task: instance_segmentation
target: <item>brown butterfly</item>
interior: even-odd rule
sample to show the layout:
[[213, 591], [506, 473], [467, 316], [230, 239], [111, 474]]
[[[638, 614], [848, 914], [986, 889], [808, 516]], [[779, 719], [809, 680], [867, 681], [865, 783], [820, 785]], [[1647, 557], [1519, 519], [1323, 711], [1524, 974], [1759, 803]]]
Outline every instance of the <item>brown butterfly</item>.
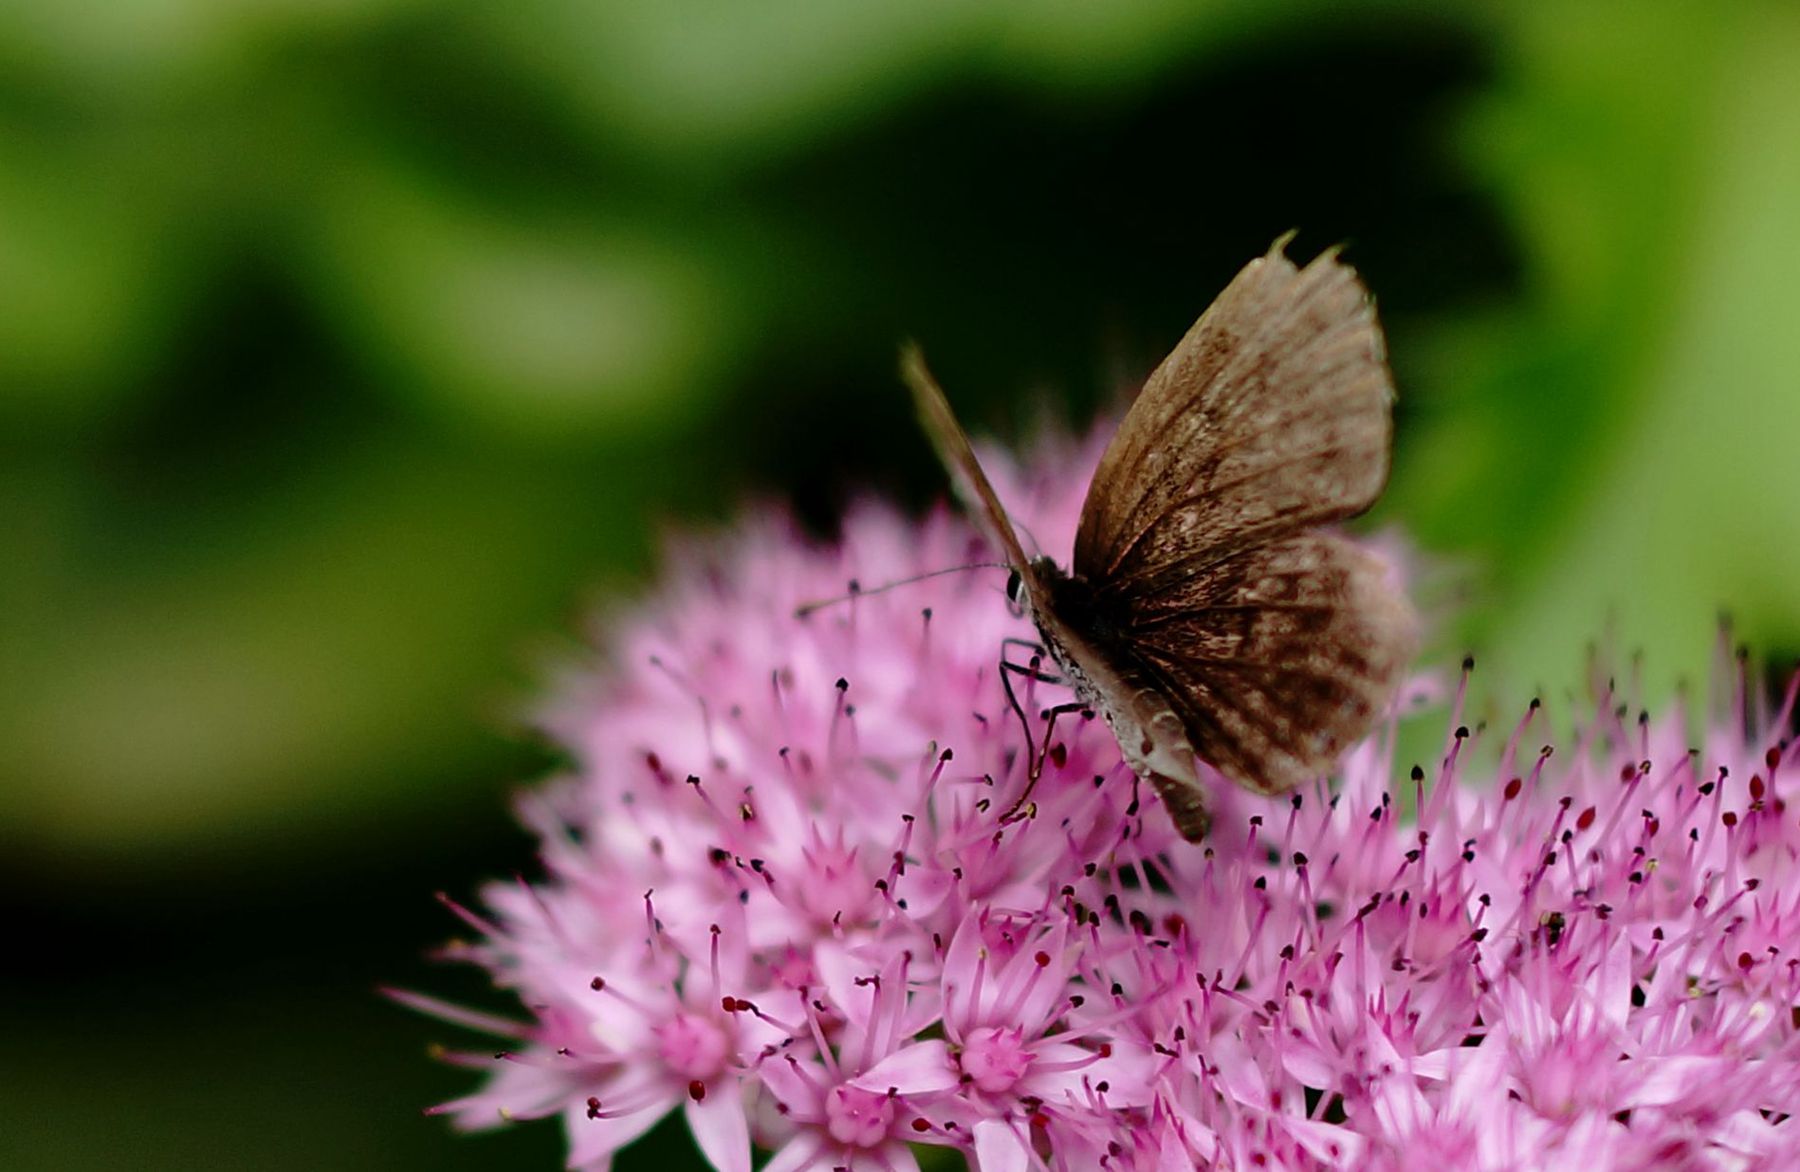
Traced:
[[1257, 794], [1277, 795], [1323, 775], [1346, 747], [1363, 736], [1390, 703], [1415, 645], [1416, 618], [1379, 558], [1321, 526], [1358, 515], [1379, 497], [1388, 472], [1393, 386], [1371, 301], [1355, 274], [1330, 251], [1301, 269], [1284, 256], [1285, 237], [1239, 273], [1150, 377], [1105, 451], [1083, 502], [1069, 573], [1046, 557], [1029, 558], [962, 430], [915, 348], [901, 362], [922, 421], [962, 495], [1013, 570], [1008, 592], [1032, 617], [1047, 651], [1084, 704], [1106, 717], [1132, 770], [1155, 785], [1179, 832], [1191, 842], [1203, 838], [1211, 821], [1198, 763], [1202, 760]]

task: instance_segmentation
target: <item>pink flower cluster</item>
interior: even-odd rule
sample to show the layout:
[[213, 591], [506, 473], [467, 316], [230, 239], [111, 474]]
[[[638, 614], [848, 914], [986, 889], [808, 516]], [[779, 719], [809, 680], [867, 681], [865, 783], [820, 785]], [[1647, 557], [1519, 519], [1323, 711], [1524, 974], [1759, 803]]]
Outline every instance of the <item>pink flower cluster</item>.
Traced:
[[[477, 1092], [439, 1108], [467, 1129], [558, 1115], [576, 1168], [607, 1169], [620, 1150], [676, 1108], [719, 1172], [750, 1172], [753, 1146], [773, 1153], [766, 1169], [915, 1170], [923, 1148], [951, 1149], [983, 1172], [1247, 1168], [1800, 1167], [1800, 821], [1782, 798], [1791, 785], [1771, 733], [1720, 720], [1691, 751], [1681, 713], [1652, 721], [1604, 696], [1571, 743], [1552, 754], [1537, 704], [1511, 733], [1451, 735], [1429, 770], [1396, 773], [1385, 734], [1349, 754], [1337, 783], [1271, 803], [1227, 791], [1205, 847], [1181, 842], [1100, 721], [1041, 717], [1067, 690], [1039, 682], [1021, 697], [1047, 760], [1024, 816], [1008, 817], [1034, 756], [996, 678], [1003, 638], [1034, 635], [1007, 607], [997, 570], [939, 577], [796, 617], [797, 603], [990, 556], [965, 522], [943, 511], [920, 523], [871, 507], [848, 518], [840, 546], [807, 545], [785, 521], [764, 515], [730, 540], [686, 551], [653, 605], [616, 626], [605, 668], [569, 683], [545, 721], [578, 762], [571, 776], [525, 797], [523, 814], [542, 839], [543, 878], [490, 889], [457, 956], [482, 964], [528, 1011], [524, 1022], [501, 1021], [409, 994], [411, 1004], [508, 1037]], [[997, 466], [1001, 491], [1046, 550], [1067, 549], [1093, 447], [1041, 454], [1036, 477]]]

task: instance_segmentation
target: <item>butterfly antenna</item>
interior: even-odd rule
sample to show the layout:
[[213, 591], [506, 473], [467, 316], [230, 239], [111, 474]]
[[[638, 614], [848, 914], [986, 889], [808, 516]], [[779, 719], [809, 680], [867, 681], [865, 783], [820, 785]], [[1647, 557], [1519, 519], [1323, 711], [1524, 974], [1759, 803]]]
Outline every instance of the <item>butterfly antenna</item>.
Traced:
[[1022, 522], [1014, 521], [1015, 526], [1030, 543], [1031, 548], [1040, 552], [1044, 549], [1043, 545], [1028, 526]]
[[795, 608], [794, 617], [798, 619], [806, 618], [816, 611], [860, 597], [881, 593], [894, 588], [931, 578], [981, 568], [1010, 568], [1006, 563], [994, 562], [983, 562], [939, 569], [887, 582], [873, 588], [864, 588], [855, 578], [849, 581], [846, 593], [828, 598], [806, 602]]

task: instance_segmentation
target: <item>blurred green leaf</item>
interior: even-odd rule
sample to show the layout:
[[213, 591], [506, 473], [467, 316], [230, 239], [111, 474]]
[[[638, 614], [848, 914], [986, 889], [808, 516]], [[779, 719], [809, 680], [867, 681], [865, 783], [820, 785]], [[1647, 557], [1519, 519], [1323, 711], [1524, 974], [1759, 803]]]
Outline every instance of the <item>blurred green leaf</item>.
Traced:
[[0, 422], [19, 427], [62, 427], [94, 418], [136, 392], [136, 370], [158, 355], [190, 296], [193, 277], [190, 261], [162, 239], [176, 221], [172, 209], [155, 193], [133, 188], [133, 160], [82, 148], [90, 144], [53, 143], [0, 122]]
[[322, 227], [310, 261], [327, 308], [362, 347], [377, 356], [377, 369], [436, 409], [449, 409], [477, 427], [496, 427], [542, 439], [666, 427], [671, 416], [689, 415], [718, 392], [727, 354], [736, 342], [739, 315], [706, 257], [690, 254], [636, 225], [605, 223], [602, 215], [513, 214], [467, 206], [454, 192], [372, 166], [341, 179], [323, 200]]
[[[271, 500], [206, 516], [155, 519], [161, 536], [140, 546], [125, 534], [69, 528], [36, 554], [37, 572], [11, 590], [9, 669], [30, 686], [5, 689], [0, 724], [12, 784], [4, 794], [10, 826], [110, 850], [172, 849], [228, 828], [243, 850], [263, 838], [292, 835], [310, 820], [364, 817], [408, 799], [396, 784], [452, 772], [484, 732], [512, 722], [520, 704], [505, 688], [530, 676], [518, 614], [554, 615], [572, 566], [601, 548], [623, 565], [643, 547], [643, 523], [630, 482], [524, 474], [504, 461], [470, 459], [468, 453], [388, 442], [360, 446], [312, 469]], [[556, 515], [581, 528], [573, 541], [543, 520]], [[95, 575], [86, 563], [103, 556], [113, 572]], [[84, 502], [74, 500], [64, 522], [79, 518]], [[39, 505], [14, 498], [13, 510]]]
[[[1657, 140], [1657, 153], [1680, 152], [1691, 214], [1645, 222], [1647, 246], [1663, 255], [1658, 282], [1633, 285], [1640, 329], [1620, 331], [1615, 369], [1631, 386], [1593, 450], [1580, 454], [1591, 475], [1586, 491], [1553, 513], [1540, 533], [1545, 568], [1494, 641], [1508, 659], [1553, 680], [1568, 675], [1583, 640], [1610, 629], [1625, 646], [1648, 649], [1648, 669], [1664, 689], [1677, 675], [1704, 681], [1720, 611], [1736, 612], [1740, 634], [1756, 645], [1800, 649], [1800, 553], [1793, 539], [1800, 485], [1790, 454], [1800, 421], [1800, 289], [1792, 259], [1800, 255], [1800, 219], [1793, 214], [1800, 185], [1800, 72], [1791, 67], [1800, 51], [1800, 14], [1789, 8], [1749, 8], [1666, 41], [1666, 56], [1645, 60], [1635, 76], [1646, 108], [1663, 89], [1679, 90], [1702, 136]], [[1676, 69], [1711, 57], [1706, 86], [1670, 85]], [[1667, 188], [1653, 187], [1649, 199], [1669, 199]]]
[[1502, 80], [1468, 125], [1466, 142], [1507, 201], [1528, 256], [1529, 300], [1447, 332], [1434, 368], [1450, 394], [1409, 445], [1418, 462], [1400, 469], [1399, 501], [1433, 545], [1476, 553], [1487, 589], [1467, 631], [1501, 670], [1501, 690], [1566, 687], [1581, 681], [1586, 647], [1602, 637], [1643, 650], [1656, 695], [1679, 677], [1704, 680], [1720, 608], [1738, 609], [1752, 638], [1794, 645], [1800, 610], [1782, 590], [1786, 530], [1797, 520], [1780, 437], [1800, 433], [1793, 332], [1774, 325], [1800, 312], [1800, 286], [1780, 258], [1800, 255], [1800, 225], [1790, 211], [1800, 187], [1800, 97], [1785, 55], [1800, 47], [1793, 12], [1773, 5], [1703, 11], [1679, 4], [1640, 6], [1626, 23], [1606, 4], [1517, 9], [1510, 14]]

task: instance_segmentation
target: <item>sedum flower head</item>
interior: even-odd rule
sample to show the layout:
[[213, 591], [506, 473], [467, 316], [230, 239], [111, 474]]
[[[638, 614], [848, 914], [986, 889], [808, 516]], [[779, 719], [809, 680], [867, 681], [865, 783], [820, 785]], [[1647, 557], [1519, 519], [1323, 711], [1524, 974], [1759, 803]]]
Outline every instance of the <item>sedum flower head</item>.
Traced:
[[[483, 966], [523, 1007], [519, 1021], [502, 1021], [403, 993], [411, 1004], [509, 1038], [474, 1093], [437, 1108], [467, 1129], [556, 1115], [567, 1133], [571, 1167], [594, 1169], [678, 1109], [719, 1172], [749, 1172], [753, 1145], [771, 1154], [767, 1169], [912, 1170], [926, 1148], [956, 1151], [982, 1172], [1244, 1168], [1780, 1167], [1800, 1161], [1800, 836], [1773, 719], [1748, 730], [1741, 709], [1690, 750], [1681, 713], [1650, 721], [1602, 693], [1593, 714], [1554, 754], [1537, 704], [1510, 732], [1450, 735], [1433, 770], [1396, 774], [1384, 736], [1349, 753], [1337, 782], [1272, 802], [1221, 789], [1213, 836], [1203, 849], [1179, 839], [1100, 721], [1043, 717], [1068, 691], [1040, 681], [1021, 693], [1032, 745], [997, 678], [1004, 639], [1033, 637], [990, 570], [934, 578], [795, 617], [801, 602], [990, 556], [969, 526], [945, 511], [918, 523], [870, 506], [848, 517], [839, 546], [810, 545], [779, 515], [758, 515], [734, 537], [681, 550], [657, 601], [612, 629], [604, 667], [568, 682], [544, 718], [577, 766], [520, 803], [542, 843], [543, 876], [486, 891], [460, 956]], [[1045, 549], [1067, 548], [1095, 449], [1046, 451], [1000, 486]], [[1029, 806], [1009, 817], [1036, 757], [1044, 764]]]

